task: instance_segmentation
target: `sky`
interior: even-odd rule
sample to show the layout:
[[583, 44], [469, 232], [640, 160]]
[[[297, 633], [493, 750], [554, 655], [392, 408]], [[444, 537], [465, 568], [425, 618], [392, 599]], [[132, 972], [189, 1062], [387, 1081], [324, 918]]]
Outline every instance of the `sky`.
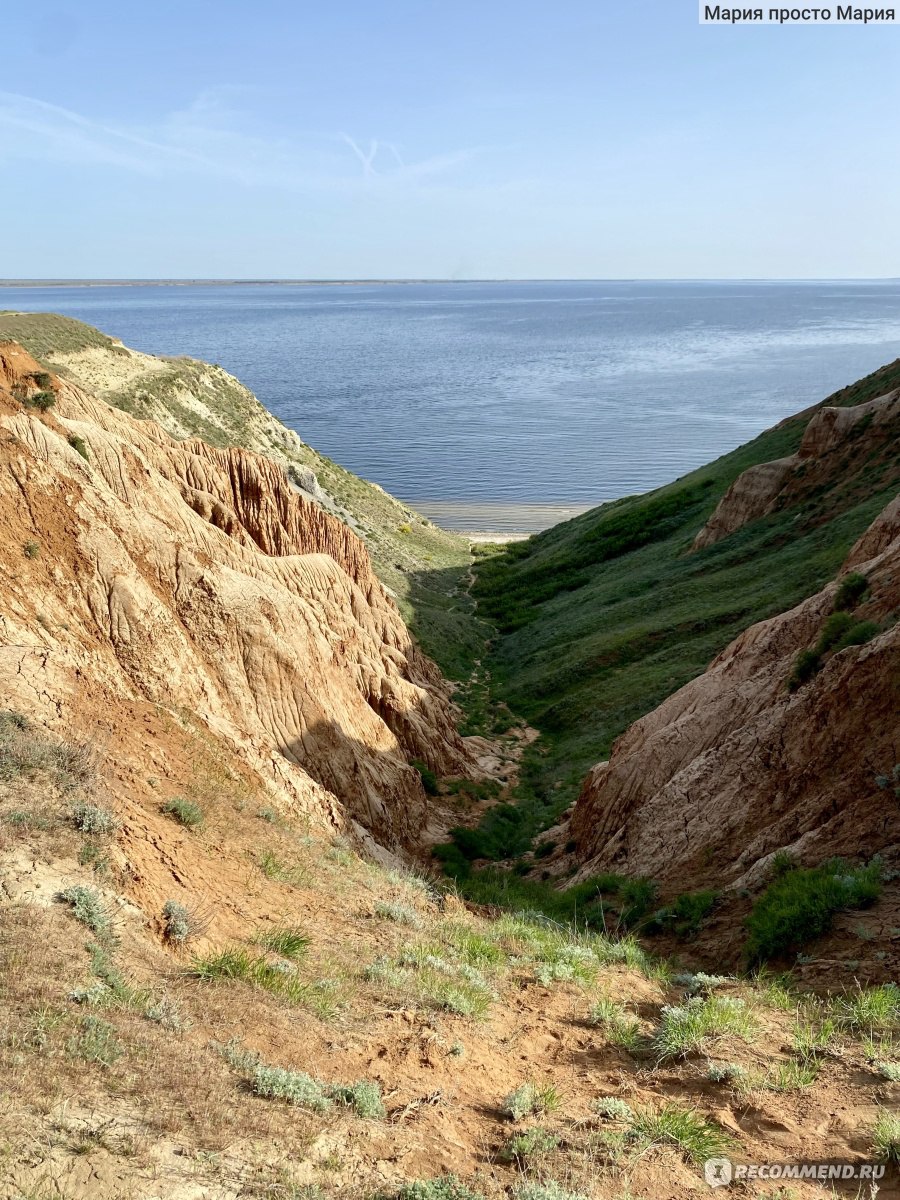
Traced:
[[4, 69], [0, 91], [0, 278], [855, 278], [900, 276], [900, 26], [700, 26], [696, 0], [344, 0], [330, 4], [300, 0], [46, 3], [35, 0], [3, 14]]

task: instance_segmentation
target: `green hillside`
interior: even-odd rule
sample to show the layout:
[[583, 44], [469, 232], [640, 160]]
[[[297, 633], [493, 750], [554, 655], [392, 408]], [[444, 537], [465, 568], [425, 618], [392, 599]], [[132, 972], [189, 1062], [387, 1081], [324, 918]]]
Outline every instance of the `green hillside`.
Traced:
[[[704, 669], [717, 652], [751, 623], [789, 609], [833, 577], [851, 545], [898, 489], [897, 443], [883, 445], [860, 461], [847, 459], [836, 482], [702, 550], [689, 554], [692, 541], [728, 487], [746, 467], [795, 453], [813, 409], [786, 421], [711, 464], [653, 492], [605, 505], [478, 563], [474, 589], [479, 613], [500, 629], [489, 662], [494, 694], [545, 734], [525, 761], [519, 812], [491, 812], [475, 849], [500, 857], [521, 850], [537, 826], [572, 802], [589, 766], [608, 756], [613, 741], [628, 725]], [[900, 385], [900, 359], [824, 401], [829, 405], [857, 405]]]

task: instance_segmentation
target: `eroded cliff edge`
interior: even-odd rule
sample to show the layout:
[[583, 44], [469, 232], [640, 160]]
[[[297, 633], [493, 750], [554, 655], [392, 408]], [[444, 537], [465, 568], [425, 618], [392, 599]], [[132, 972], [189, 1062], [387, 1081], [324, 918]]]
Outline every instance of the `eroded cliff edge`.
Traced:
[[[815, 865], [836, 856], [867, 860], [878, 854], [894, 867], [900, 833], [900, 810], [892, 793], [877, 785], [900, 758], [900, 496], [887, 505], [850, 552], [837, 579], [790, 611], [750, 626], [714, 659], [707, 670], [634, 724], [615, 742], [609, 761], [599, 763], [587, 777], [571, 817], [571, 835], [578, 842], [579, 879], [613, 867], [657, 880], [668, 895], [702, 887], [725, 888], [734, 896], [765, 881], [774, 854], [787, 850], [800, 864]], [[695, 547], [713, 543], [779, 507], [791, 507], [813, 488], [821, 491], [825, 506], [830, 485], [846, 486], [862, 465], [887, 461], [896, 454], [900, 393], [895, 391], [852, 409], [821, 409], [812, 416], [798, 456], [749, 469], [736, 481], [696, 540]], [[852, 573], [865, 579], [865, 589], [848, 618], [859, 631], [857, 644], [834, 640], [805, 679], [795, 677], [799, 654], [813, 655], [836, 605], [840, 585]]]
[[389, 848], [415, 845], [427, 803], [418, 773], [408, 762], [417, 758], [443, 775], [465, 770], [469, 755], [455, 728], [449, 689], [432, 663], [415, 647], [394, 602], [374, 575], [365, 545], [348, 527], [297, 492], [278, 465], [254, 452], [213, 448], [199, 440], [176, 441], [151, 420], [138, 420], [100, 401], [76, 384], [49, 373], [19, 345], [0, 345], [0, 510], [3, 514], [2, 641], [0, 648], [0, 707], [15, 709], [65, 735], [93, 740], [117, 766], [123, 798], [145, 809], [159, 806], [154, 789], [171, 773], [163, 725], [195, 725], [254, 773], [274, 802]]

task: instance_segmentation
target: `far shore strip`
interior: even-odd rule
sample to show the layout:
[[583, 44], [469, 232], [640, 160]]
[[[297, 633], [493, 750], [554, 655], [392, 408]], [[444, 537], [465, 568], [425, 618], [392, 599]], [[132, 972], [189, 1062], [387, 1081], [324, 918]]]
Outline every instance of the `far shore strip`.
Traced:
[[443, 528], [477, 542], [519, 540], [577, 516], [597, 505], [588, 503], [546, 504], [464, 501], [421, 501], [409, 500], [409, 504], [419, 513]]

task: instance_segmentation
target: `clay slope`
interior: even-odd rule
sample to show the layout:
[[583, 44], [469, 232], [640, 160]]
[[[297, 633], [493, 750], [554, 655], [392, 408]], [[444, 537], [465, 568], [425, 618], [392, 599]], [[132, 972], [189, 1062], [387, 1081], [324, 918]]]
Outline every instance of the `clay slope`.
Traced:
[[808, 425], [796, 454], [748, 468], [735, 480], [695, 539], [692, 548], [697, 550], [714, 544], [750, 522], [816, 494], [825, 493], [839, 480], [844, 487], [856, 477], [880, 467], [885, 482], [896, 476], [898, 466], [895, 449], [900, 432], [900, 388], [854, 407], [823, 407], [816, 410]]
[[787, 686], [798, 651], [813, 645], [834, 605], [836, 581], [786, 614], [752, 625], [713, 661], [706, 671], [628, 729], [615, 743], [610, 760], [595, 767], [585, 782], [571, 821], [586, 875], [613, 866], [658, 880], [667, 894], [707, 887], [751, 887], [765, 876], [768, 856], [788, 848], [804, 864], [814, 864], [837, 854], [867, 859], [882, 851], [890, 862], [900, 834], [900, 809], [875, 782], [900, 760], [900, 625], [900, 502], [893, 502], [854, 547], [846, 564], [869, 579], [869, 592], [853, 613], [854, 622], [877, 622], [881, 631], [865, 644], [845, 647], [827, 656], [819, 673], [792, 693]]
[[[487, 635], [474, 623], [462, 580], [471, 560], [468, 541], [433, 524], [375, 484], [362, 480], [305, 444], [294, 430], [283, 425], [246, 386], [220, 366], [185, 357], [160, 357], [136, 351], [91, 326], [55, 313], [0, 312], [0, 342], [12, 340], [26, 349], [47, 369], [101, 400], [136, 417], [154, 421], [176, 440], [196, 438], [218, 448], [238, 447], [265, 456], [287, 471], [291, 486], [346, 523], [366, 545], [376, 573], [398, 605], [417, 642], [455, 679], [466, 679]], [[265, 346], [260, 346], [259, 361], [265, 361]]]
[[15, 708], [68, 735], [93, 736], [102, 723], [115, 759], [115, 716], [133, 704], [195, 720], [241, 756], [277, 802], [393, 847], [414, 844], [424, 818], [425, 797], [413, 757], [444, 774], [463, 770], [468, 755], [456, 731], [447, 691], [436, 668], [413, 645], [395, 605], [373, 573], [364, 544], [345, 525], [297, 493], [274, 462], [243, 450], [212, 448], [200, 440], [176, 441], [151, 421], [139, 421], [101, 402], [70, 382], [49, 376], [20, 346], [0, 345], [0, 510], [3, 519], [2, 640], [0, 647], [0, 707]]

